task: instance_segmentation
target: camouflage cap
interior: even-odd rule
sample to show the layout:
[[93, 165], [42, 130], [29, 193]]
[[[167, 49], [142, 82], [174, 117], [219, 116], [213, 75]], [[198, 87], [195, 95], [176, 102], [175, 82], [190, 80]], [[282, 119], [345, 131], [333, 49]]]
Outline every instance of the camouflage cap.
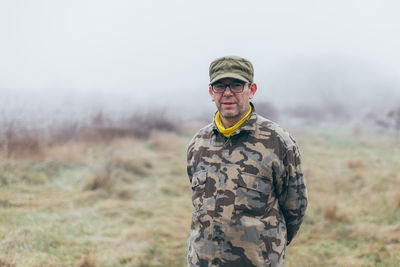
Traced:
[[211, 84], [218, 80], [225, 78], [233, 78], [238, 79], [245, 82], [252, 82], [254, 77], [254, 71], [252, 63], [248, 60], [240, 57], [234, 56], [225, 56], [227, 57], [222, 57], [215, 60], [211, 63], [209, 68], [210, 84]]

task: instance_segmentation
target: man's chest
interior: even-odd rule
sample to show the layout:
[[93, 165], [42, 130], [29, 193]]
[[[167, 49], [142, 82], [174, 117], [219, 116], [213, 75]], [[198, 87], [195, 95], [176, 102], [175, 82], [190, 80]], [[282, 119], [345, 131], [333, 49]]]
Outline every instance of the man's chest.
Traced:
[[237, 139], [207, 140], [198, 145], [194, 151], [193, 158], [193, 174], [191, 182], [193, 192], [192, 199], [196, 210], [201, 213], [206, 212], [216, 214], [225, 212], [228, 217], [232, 217], [232, 212], [246, 212], [255, 216], [264, 214], [270, 202], [274, 200], [273, 185], [274, 176], [279, 172], [280, 161], [272, 146], [265, 142], [258, 142], [248, 138], [246, 139]]
[[206, 171], [214, 176], [219, 188], [230, 187], [234, 186], [235, 180], [243, 174], [246, 174], [261, 177], [272, 181], [274, 173], [281, 165], [281, 161], [277, 155], [273, 140], [266, 138], [262, 139], [258, 139], [251, 136], [236, 136], [229, 138], [225, 138], [215, 135], [210, 138], [205, 140], [200, 140], [195, 146], [193, 157], [193, 172]]

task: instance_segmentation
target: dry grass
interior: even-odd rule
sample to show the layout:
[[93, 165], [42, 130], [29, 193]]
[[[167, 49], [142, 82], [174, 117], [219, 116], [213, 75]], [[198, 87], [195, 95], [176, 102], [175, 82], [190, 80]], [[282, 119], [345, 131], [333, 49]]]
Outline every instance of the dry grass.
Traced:
[[400, 193], [397, 192], [394, 198], [394, 201], [396, 208], [400, 209]]
[[0, 158], [9, 159], [36, 159], [36, 160], [48, 158], [48, 155], [44, 151], [51, 147], [57, 146], [62, 147], [78, 142], [86, 145], [109, 145], [116, 140], [127, 138], [133, 139], [138, 138], [144, 140], [149, 138], [155, 140], [157, 147], [157, 140], [151, 136], [155, 132], [162, 132], [168, 134], [173, 138], [174, 135], [181, 132], [181, 126], [177, 123], [178, 119], [167, 115], [166, 110], [151, 110], [151, 111], [134, 114], [127, 118], [121, 119], [111, 119], [105, 116], [101, 111], [95, 114], [90, 122], [86, 121], [59, 122], [49, 125], [45, 128], [27, 124], [17, 117], [9, 118], [3, 117], [0, 121]]
[[14, 267], [15, 265], [11, 263], [7, 260], [5, 259], [1, 259], [0, 257], [0, 267]]
[[348, 219], [347, 215], [339, 212], [336, 204], [332, 205], [334, 206], [329, 206], [325, 208], [323, 215], [323, 218], [328, 221], [331, 222], [344, 222], [348, 221]]
[[83, 259], [74, 266], [76, 267], [96, 267], [98, 266], [96, 256], [91, 253], [88, 254], [82, 258]]
[[102, 189], [108, 191], [106, 192], [111, 192], [115, 182], [112, 176], [113, 167], [114, 167], [112, 163], [108, 162], [106, 165], [101, 167], [101, 169], [97, 170], [95, 173], [94, 177], [87, 182], [84, 186], [84, 190], [97, 190]]
[[173, 151], [177, 149], [177, 135], [170, 132], [162, 132], [156, 131], [158, 132], [152, 132], [150, 136], [151, 144], [154, 149], [161, 151], [166, 151], [171, 150]]
[[[74, 141], [44, 147], [40, 158], [3, 158], [0, 167], [0, 266], [184, 266], [192, 210], [190, 189], [185, 172], [185, 147], [190, 138], [163, 132], [153, 133], [145, 140], [128, 137], [118, 138], [105, 142]], [[310, 203], [303, 226], [287, 252], [287, 266], [395, 266], [400, 265], [400, 195], [398, 191], [400, 187], [400, 152], [391, 138], [359, 135], [355, 137], [322, 132], [296, 134], [303, 157], [303, 167], [308, 183]]]
[[364, 164], [359, 160], [354, 160], [356, 161], [351, 160], [350, 159], [347, 163], [348, 168], [353, 169], [359, 169], [364, 168]]
[[382, 136], [361, 135], [353, 137], [347, 135], [322, 132], [304, 134], [300, 135], [299, 142], [302, 149], [304, 168], [308, 184], [310, 204], [304, 224], [293, 244], [288, 251], [288, 266], [397, 266], [400, 262], [400, 256], [392, 248], [399, 248], [398, 233], [400, 214], [397, 198], [400, 185], [399, 167], [400, 155], [395, 140]]

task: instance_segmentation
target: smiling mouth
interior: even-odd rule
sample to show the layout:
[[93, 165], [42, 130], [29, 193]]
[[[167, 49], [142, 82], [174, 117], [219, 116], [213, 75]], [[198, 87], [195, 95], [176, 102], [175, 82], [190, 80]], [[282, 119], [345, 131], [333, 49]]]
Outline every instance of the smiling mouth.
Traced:
[[228, 108], [234, 108], [236, 104], [234, 103], [222, 103], [222, 107], [230, 109]]

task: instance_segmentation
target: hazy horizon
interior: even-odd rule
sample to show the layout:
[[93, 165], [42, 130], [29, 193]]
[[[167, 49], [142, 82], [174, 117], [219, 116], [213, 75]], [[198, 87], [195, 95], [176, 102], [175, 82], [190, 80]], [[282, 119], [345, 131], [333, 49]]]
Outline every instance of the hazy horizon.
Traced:
[[380, 109], [398, 104], [400, 93], [400, 67], [399, 38], [400, 19], [397, 14], [400, 4], [394, 1], [337, 1], [333, 2], [307, 1], [298, 2], [252, 1], [245, 3], [238, 1], [204, 1], [200, 2], [178, 1], [67, 1], [5, 1], [0, 4], [0, 31], [2, 38], [0, 45], [0, 86], [2, 110], [16, 109], [28, 114], [38, 113], [54, 115], [58, 112], [82, 116], [97, 109], [104, 109], [122, 113], [134, 110], [147, 110], [169, 109], [175, 112], [212, 112], [215, 108], [208, 95], [208, 65], [214, 58], [226, 55], [239, 55], [251, 60], [255, 68], [255, 79], [259, 88], [255, 98], [258, 102], [268, 102], [279, 108], [294, 107], [298, 105], [322, 106], [329, 102], [346, 106], [354, 113]]

